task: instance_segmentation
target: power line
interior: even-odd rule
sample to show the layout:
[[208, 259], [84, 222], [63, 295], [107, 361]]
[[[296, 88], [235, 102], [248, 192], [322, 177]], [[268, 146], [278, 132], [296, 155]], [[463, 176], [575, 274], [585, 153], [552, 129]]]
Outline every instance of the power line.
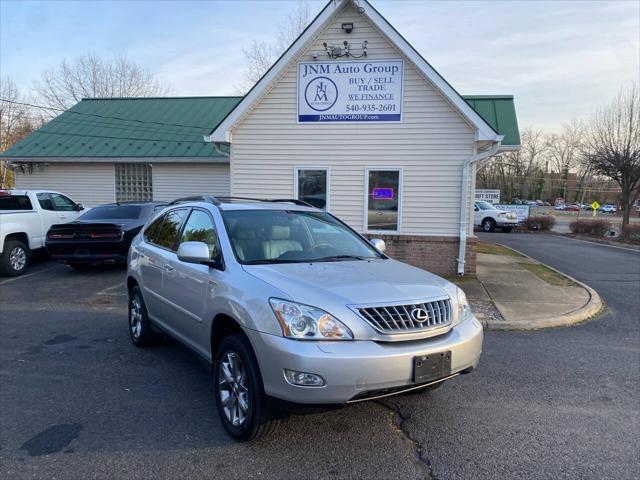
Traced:
[[43, 106], [24, 102], [19, 102], [6, 99], [0, 98], [1, 101], [13, 104], [48, 110], [58, 111], [78, 115], [109, 119], [113, 119], [121, 121], [167, 126], [185, 128], [194, 128], [200, 130], [212, 130], [212, 126], [189, 125], [170, 123], [136, 119], [105, 115], [87, 113], [74, 111], [70, 109], [66, 110], [60, 108]]

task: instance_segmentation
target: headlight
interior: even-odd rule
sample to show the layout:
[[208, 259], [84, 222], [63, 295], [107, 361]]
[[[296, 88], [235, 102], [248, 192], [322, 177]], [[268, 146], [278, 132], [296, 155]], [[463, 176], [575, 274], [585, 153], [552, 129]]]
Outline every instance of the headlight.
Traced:
[[507, 216], [507, 218], [511, 219], [514, 220], [512, 219], [517, 219], [517, 214], [513, 213], [509, 213]]
[[275, 298], [268, 300], [283, 331], [283, 335], [290, 338], [308, 340], [352, 340], [353, 336], [350, 330], [341, 322], [330, 314], [318, 308], [306, 305]]

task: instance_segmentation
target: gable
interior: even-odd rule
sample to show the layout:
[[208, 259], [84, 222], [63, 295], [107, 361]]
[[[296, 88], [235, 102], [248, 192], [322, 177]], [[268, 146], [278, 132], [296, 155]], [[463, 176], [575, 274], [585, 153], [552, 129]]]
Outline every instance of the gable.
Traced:
[[[349, 0], [330, 1], [309, 26], [261, 79], [232, 112], [205, 138], [212, 142], [227, 143], [231, 141], [231, 132], [238, 124], [241, 119], [264, 98], [266, 92], [270, 90], [288, 68], [303, 57], [312, 48], [322, 56], [325, 47], [317, 44], [319, 33], [326, 29], [329, 24], [340, 29], [339, 33], [353, 45], [356, 43], [354, 34], [357, 28], [350, 34], [345, 34], [336, 20], [337, 15], [353, 14], [360, 24], [364, 21], [377, 30], [397, 52], [401, 53], [415, 68], [477, 132], [477, 139], [494, 142], [499, 142], [502, 138], [413, 48], [366, 0], [360, 2], [361, 7], [356, 11]], [[371, 44], [368, 59], [375, 55]]]

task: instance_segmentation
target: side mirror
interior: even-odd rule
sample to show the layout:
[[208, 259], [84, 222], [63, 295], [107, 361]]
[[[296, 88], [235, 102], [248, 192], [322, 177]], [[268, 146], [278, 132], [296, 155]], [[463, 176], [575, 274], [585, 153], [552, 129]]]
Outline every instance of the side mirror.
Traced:
[[477, 206], [474, 206], [474, 211], [477, 211], [475, 212], [479, 211], [479, 208]]
[[75, 204], [75, 209], [76, 211], [80, 211], [84, 210], [84, 207], [82, 203], [79, 203]]
[[189, 263], [207, 263], [211, 261], [209, 255], [209, 250], [206, 244], [202, 242], [188, 241], [180, 244], [177, 252], [178, 260]]
[[384, 253], [386, 249], [386, 246], [385, 242], [381, 239], [380, 239], [375, 238], [370, 240], [370, 244], [379, 251], [383, 253]]

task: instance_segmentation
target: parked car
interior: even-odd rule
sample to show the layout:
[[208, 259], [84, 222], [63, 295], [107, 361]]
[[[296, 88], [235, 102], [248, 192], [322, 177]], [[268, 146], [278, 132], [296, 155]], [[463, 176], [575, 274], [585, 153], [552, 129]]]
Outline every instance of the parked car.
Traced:
[[614, 214], [617, 213], [617, 208], [615, 205], [609, 204], [604, 204], [606, 205], [602, 205], [599, 210], [604, 213], [610, 213]]
[[565, 205], [564, 210], [567, 211], [580, 211], [581, 207], [579, 204], [568, 204], [570, 205]]
[[474, 226], [480, 227], [486, 232], [490, 232], [494, 231], [496, 227], [500, 228], [502, 231], [509, 232], [518, 225], [518, 219], [516, 213], [503, 210], [498, 210], [495, 206], [490, 203], [482, 201], [476, 201], [474, 207]]
[[107, 204], [95, 207], [83, 214], [76, 220], [70, 223], [53, 225], [48, 231], [46, 239], [46, 246], [53, 260], [68, 264], [75, 269], [83, 269], [96, 264], [126, 264], [127, 256], [131, 241], [157, 209], [163, 207], [166, 203], [142, 202], [127, 202]]
[[12, 276], [22, 275], [27, 269], [33, 252], [44, 247], [44, 241], [47, 231], [53, 224], [75, 220], [80, 214], [84, 207], [59, 192], [36, 190], [0, 190], [0, 274]]
[[521, 205], [523, 202], [523, 201], [517, 198], [514, 198], [511, 200], [511, 204]]
[[383, 240], [367, 240], [334, 216], [297, 200], [262, 202], [204, 197], [198, 200], [177, 201], [151, 219], [134, 239], [129, 254], [127, 284], [129, 295], [129, 334], [135, 347], [152, 345], [155, 327], [182, 341], [212, 365], [215, 400], [223, 424], [232, 437], [243, 442], [272, 432], [278, 422], [271, 409], [274, 404], [343, 405], [411, 391], [432, 389], [456, 375], [469, 372], [477, 366], [482, 348], [483, 328], [470, 309], [463, 291], [447, 280], [385, 256]]
[[556, 209], [554, 210], [562, 211], [566, 209], [566, 205], [562, 203], [556, 203], [554, 208]]

